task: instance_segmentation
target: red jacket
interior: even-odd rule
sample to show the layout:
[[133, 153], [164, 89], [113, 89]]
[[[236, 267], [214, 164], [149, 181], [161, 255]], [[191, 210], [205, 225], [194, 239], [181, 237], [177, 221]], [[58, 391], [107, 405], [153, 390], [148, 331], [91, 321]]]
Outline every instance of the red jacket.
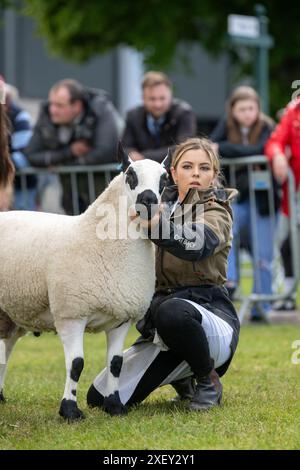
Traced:
[[[271, 162], [277, 150], [286, 155], [286, 146], [290, 147], [291, 158], [289, 160], [289, 165], [293, 172], [295, 178], [296, 190], [298, 189], [300, 181], [300, 97], [288, 104], [280, 121], [271, 135], [265, 146], [265, 154]], [[283, 183], [283, 188], [282, 211], [285, 215], [289, 214], [288, 194], [287, 189], [287, 184]]]

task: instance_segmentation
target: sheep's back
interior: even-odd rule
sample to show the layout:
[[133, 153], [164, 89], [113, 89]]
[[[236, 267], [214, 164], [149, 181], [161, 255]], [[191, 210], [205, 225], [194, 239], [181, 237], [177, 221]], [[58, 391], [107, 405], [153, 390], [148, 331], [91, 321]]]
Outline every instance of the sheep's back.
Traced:
[[93, 318], [93, 327], [97, 330], [97, 316], [102, 315], [122, 321], [131, 318], [134, 322], [145, 313], [153, 296], [155, 276], [154, 269], [154, 245], [148, 240], [99, 240], [94, 226], [83, 223], [84, 218], [29, 212], [9, 212], [0, 215], [0, 307], [15, 319], [23, 317], [32, 321], [49, 307], [53, 315], [68, 318], [88, 317]]

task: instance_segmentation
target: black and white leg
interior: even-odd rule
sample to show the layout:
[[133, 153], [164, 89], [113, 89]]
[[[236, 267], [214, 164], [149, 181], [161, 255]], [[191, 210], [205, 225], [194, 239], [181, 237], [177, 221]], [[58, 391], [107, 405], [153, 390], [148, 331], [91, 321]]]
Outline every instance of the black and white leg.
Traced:
[[66, 370], [66, 380], [64, 393], [59, 412], [60, 416], [69, 421], [72, 421], [85, 418], [82, 412], [77, 405], [77, 392], [78, 382], [84, 366], [83, 339], [86, 323], [86, 319], [75, 320], [64, 320], [56, 321], [56, 328], [63, 344], [65, 356]]
[[25, 334], [25, 330], [21, 329], [22, 328], [15, 327], [8, 338], [0, 340], [0, 403], [5, 401], [3, 392], [5, 376], [7, 368], [8, 361], [11, 353], [15, 344], [16, 344], [17, 340]]
[[107, 340], [107, 385], [103, 405], [105, 411], [111, 415], [117, 415], [124, 414], [126, 411], [125, 407], [121, 402], [119, 394], [119, 380], [123, 359], [123, 352], [125, 339], [132, 322], [127, 322], [114, 329], [106, 332]]

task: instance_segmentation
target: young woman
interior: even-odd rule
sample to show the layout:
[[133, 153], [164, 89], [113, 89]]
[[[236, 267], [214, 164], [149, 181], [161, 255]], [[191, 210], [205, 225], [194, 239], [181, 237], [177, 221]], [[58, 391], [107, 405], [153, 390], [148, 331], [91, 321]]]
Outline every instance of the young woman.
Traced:
[[[274, 236], [267, 191], [256, 191], [256, 202], [255, 219], [252, 220], [250, 201], [248, 167], [238, 167], [235, 173], [235, 185], [239, 192], [238, 203], [233, 205], [234, 216], [233, 235], [233, 245], [229, 255], [228, 264], [228, 279], [227, 288], [232, 296], [239, 282], [239, 266], [238, 255], [240, 244], [250, 248], [252, 253], [252, 243], [250, 227], [255, 225], [256, 235], [259, 239], [257, 264], [253, 267], [254, 275], [253, 293], [272, 294], [272, 263], [274, 256]], [[252, 87], [242, 86], [234, 90], [228, 101], [226, 117], [221, 120], [210, 137], [216, 144], [216, 148], [222, 157], [231, 159], [264, 154], [264, 146], [273, 129], [273, 121], [261, 112], [260, 98]], [[267, 314], [271, 307], [268, 301], [260, 304], [260, 309], [253, 308], [251, 314], [251, 320], [258, 321], [263, 319], [262, 311]], [[273, 180], [275, 210], [278, 209], [279, 203], [278, 184]], [[231, 187], [234, 183], [229, 181]]]
[[[0, 211], [9, 209], [11, 203], [12, 195], [12, 183], [14, 175], [14, 167], [9, 155], [8, 142], [8, 130], [7, 119], [4, 108], [4, 104], [1, 104], [1, 102], [5, 100], [0, 99], [0, 207]], [[0, 95], [2, 93], [4, 97], [4, 91], [1, 87], [2, 82], [0, 78]]]
[[[219, 377], [225, 373], [237, 347], [239, 331], [239, 320], [225, 288], [227, 259], [231, 244], [232, 214], [229, 201], [236, 194], [235, 190], [219, 188], [218, 177], [221, 169], [218, 156], [209, 140], [193, 138], [177, 146], [172, 159], [171, 172], [175, 185], [165, 187], [162, 197], [163, 205], [150, 222], [139, 220], [149, 237], [156, 245], [156, 291], [146, 316], [136, 325], [143, 336], [125, 353], [120, 378], [120, 398], [122, 403], [129, 406], [141, 402], [156, 388], [171, 383], [183, 398], [189, 398], [189, 410], [206, 410], [221, 403], [222, 387]], [[105, 393], [106, 375], [105, 369], [95, 380], [88, 393], [87, 400], [89, 405], [101, 407]], [[191, 376], [196, 377], [196, 387], [192, 386]]]

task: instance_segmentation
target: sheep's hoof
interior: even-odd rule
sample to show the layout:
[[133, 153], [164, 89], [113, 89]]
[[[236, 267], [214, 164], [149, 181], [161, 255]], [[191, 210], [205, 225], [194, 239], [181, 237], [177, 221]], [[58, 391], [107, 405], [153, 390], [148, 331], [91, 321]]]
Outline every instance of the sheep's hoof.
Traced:
[[122, 404], [120, 400], [119, 394], [117, 391], [113, 394], [109, 395], [109, 396], [104, 398], [103, 405], [103, 407], [104, 411], [112, 416], [121, 415], [123, 415], [127, 413], [127, 411], [126, 407]]
[[1, 390], [0, 393], [0, 403], [5, 403], [6, 402], [5, 398], [3, 394], [3, 390]]
[[75, 401], [71, 400], [63, 399], [60, 408], [59, 413], [63, 418], [69, 422], [79, 420], [85, 419], [85, 417], [82, 411], [77, 407], [77, 403]]

